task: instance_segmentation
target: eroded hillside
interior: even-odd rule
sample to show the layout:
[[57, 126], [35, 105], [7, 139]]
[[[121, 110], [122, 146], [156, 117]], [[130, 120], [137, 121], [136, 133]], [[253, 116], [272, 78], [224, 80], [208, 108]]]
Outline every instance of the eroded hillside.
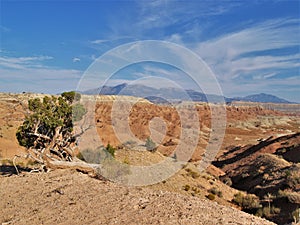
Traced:
[[[206, 103], [196, 103], [195, 107], [199, 128], [194, 124], [183, 124], [182, 119], [188, 119], [190, 107], [188, 103], [182, 106], [180, 116], [175, 107], [164, 105], [155, 105], [146, 100], [123, 96], [123, 101], [134, 102], [128, 114], [125, 114], [125, 108], [113, 111], [115, 96], [98, 96], [94, 109], [95, 116], [94, 120], [101, 142], [105, 147], [108, 143], [116, 148], [115, 157], [118, 161], [130, 165], [142, 165], [146, 166], [160, 162], [166, 158], [176, 158], [174, 151], [181, 142], [189, 143], [189, 135], [182, 137], [182, 126], [192, 134], [197, 128], [198, 139], [195, 150], [188, 164], [171, 177], [159, 183], [149, 186], [147, 190], [162, 191], [177, 193], [169, 199], [176, 202], [179, 194], [189, 199], [209, 199], [220, 204], [240, 209], [244, 208], [234, 200], [240, 189], [259, 196], [257, 209], [269, 206], [264, 197], [268, 194], [283, 196], [271, 202], [274, 208], [279, 208], [283, 201], [290, 201], [284, 205], [288, 208], [268, 217], [279, 223], [293, 220], [288, 210], [297, 210], [299, 186], [288, 179], [298, 174], [299, 152], [299, 130], [300, 124], [298, 116], [267, 109], [257, 106], [226, 106], [226, 117], [224, 121], [226, 125], [225, 136], [218, 140], [222, 143], [215, 162], [204, 171], [199, 172], [198, 165], [209, 144], [212, 130], [211, 125], [211, 107]], [[17, 129], [27, 114], [27, 101], [31, 98], [44, 96], [33, 94], [0, 94], [0, 153], [2, 164], [6, 164], [16, 155], [23, 155], [26, 151], [18, 145], [15, 135]], [[156, 142], [157, 150], [152, 152], [146, 150], [145, 141], [149, 136]], [[116, 122], [115, 117], [124, 119], [136, 140], [132, 140], [125, 127]], [[239, 220], [225, 219], [223, 222], [221, 215], [215, 214], [219, 221], [211, 224], [223, 224], [230, 221], [239, 224]], [[142, 212], [148, 214], [153, 209], [146, 211], [138, 207], [133, 213], [133, 218]], [[57, 185], [48, 187], [54, 189], [53, 196], [65, 197], [67, 196], [56, 191]], [[194, 217], [184, 211], [181, 215], [191, 219], [181, 221], [194, 221], [198, 215]], [[71, 181], [78, 186], [76, 194], [81, 195], [79, 190], [84, 190], [83, 184], [77, 184], [75, 178]], [[80, 204], [73, 211], [79, 213], [81, 205], [78, 199], [70, 205]], [[22, 182], [33, 177], [25, 175], [24, 181], [18, 176], [18, 182]], [[42, 219], [44, 212], [37, 208], [38, 217]], [[56, 178], [61, 181], [67, 179], [64, 175], [60, 174]], [[252, 222], [246, 220], [240, 224], [256, 224], [254, 218]], [[100, 217], [104, 221], [112, 221], [112, 217], [106, 217]], [[114, 206], [118, 216], [123, 209]], [[116, 126], [123, 136], [120, 142], [120, 134], [116, 135]], [[26, 210], [15, 216], [23, 219], [22, 213], [27, 214]], [[58, 212], [54, 210], [50, 221], [54, 221], [54, 215]], [[88, 218], [79, 217], [84, 221], [92, 223]], [[15, 177], [11, 177], [3, 183], [13, 181]], [[3, 219], [9, 221], [13, 220], [13, 216]], [[148, 222], [157, 221], [150, 216]], [[12, 206], [11, 210], [17, 209], [16, 203]], [[161, 217], [170, 216], [171, 214], [164, 213]], [[139, 196], [145, 194], [142, 190], [140, 194], [133, 192]], [[42, 201], [41, 205], [51, 203]], [[178, 213], [172, 216], [178, 219]], [[34, 203], [27, 199], [29, 205]], [[116, 199], [123, 199], [118, 195]], [[66, 194], [70, 191], [67, 187]], [[60, 212], [65, 212], [59, 207]], [[87, 145], [90, 139], [86, 139]], [[5, 191], [1, 194], [5, 196]], [[248, 212], [253, 213], [253, 209]], [[208, 224], [207, 219], [204, 224]], [[192, 206], [191, 211], [195, 210]]]

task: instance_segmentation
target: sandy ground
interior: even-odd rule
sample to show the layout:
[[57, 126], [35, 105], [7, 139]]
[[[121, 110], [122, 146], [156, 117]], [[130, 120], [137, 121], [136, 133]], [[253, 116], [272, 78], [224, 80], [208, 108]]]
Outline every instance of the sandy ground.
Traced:
[[229, 207], [222, 206], [214, 202], [208, 200], [162, 191], [154, 191], [147, 188], [137, 188], [121, 186], [110, 182], [91, 178], [87, 175], [75, 171], [63, 170], [58, 170], [47, 173], [32, 174], [24, 172], [18, 176], [0, 176], [0, 220], [3, 224], [114, 224], [203, 224], [204, 225], [229, 224], [251, 225], [274, 224], [265, 220]]

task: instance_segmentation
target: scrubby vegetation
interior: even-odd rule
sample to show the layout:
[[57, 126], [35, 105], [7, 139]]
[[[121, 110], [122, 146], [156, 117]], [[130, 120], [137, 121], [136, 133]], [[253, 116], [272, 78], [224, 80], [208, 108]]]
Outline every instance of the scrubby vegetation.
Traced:
[[244, 194], [240, 192], [238, 192], [238, 193], [234, 195], [233, 202], [240, 206], [244, 210], [250, 210], [250, 211], [258, 209], [261, 207], [260, 201], [258, 197], [252, 194]]
[[189, 168], [184, 169], [186, 170], [188, 176], [190, 176], [195, 179], [197, 179], [199, 176], [200, 178], [200, 176], [199, 172], [193, 170]]
[[217, 189], [219, 188], [214, 187], [209, 190], [210, 193], [218, 196], [219, 197], [223, 197], [223, 193], [219, 190]]
[[146, 141], [145, 145], [147, 150], [151, 152], [157, 151], [156, 150], [157, 147], [155, 142], [149, 137], [146, 139]]
[[214, 200], [215, 199], [215, 195], [211, 193], [209, 193], [206, 197], [210, 200]]
[[[226, 162], [222, 167], [227, 174], [220, 178], [225, 183], [232, 183], [232, 187], [250, 193], [245, 195], [241, 192], [235, 195], [233, 201], [236, 205], [240, 206], [242, 210], [265, 218], [279, 224], [284, 224], [291, 223], [297, 219], [293, 213], [299, 208], [300, 202], [300, 197], [299, 193], [300, 187], [300, 177], [299, 150], [300, 132], [280, 137], [271, 137], [255, 145], [251, 145], [237, 149], [233, 148], [230, 153], [233, 155], [222, 162]], [[217, 161], [215, 165], [219, 165]], [[236, 151], [240, 152], [237, 155]]]

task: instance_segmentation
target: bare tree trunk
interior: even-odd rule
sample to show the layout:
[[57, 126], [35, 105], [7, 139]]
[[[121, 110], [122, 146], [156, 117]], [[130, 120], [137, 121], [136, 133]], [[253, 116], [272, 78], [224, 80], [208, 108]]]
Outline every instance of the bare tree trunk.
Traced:
[[71, 162], [68, 161], [52, 160], [48, 158], [45, 162], [46, 162], [46, 164], [47, 168], [54, 169], [73, 169], [78, 170], [82, 172], [88, 173], [89, 175], [94, 177], [98, 175], [97, 173], [97, 169], [101, 168], [99, 164], [90, 164], [80, 160], [76, 158]]

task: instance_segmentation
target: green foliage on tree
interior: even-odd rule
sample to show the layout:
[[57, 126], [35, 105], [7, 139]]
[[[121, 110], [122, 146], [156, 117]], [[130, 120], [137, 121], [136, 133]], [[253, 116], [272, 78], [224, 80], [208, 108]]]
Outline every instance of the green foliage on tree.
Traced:
[[42, 99], [38, 98], [28, 100], [28, 107], [31, 112], [29, 116], [26, 117], [24, 122], [18, 129], [16, 135], [18, 141], [20, 145], [32, 150], [36, 158], [43, 162], [42, 158], [47, 154], [51, 154], [57, 158], [68, 160], [72, 160], [72, 146], [76, 142], [74, 135], [72, 134], [73, 128], [73, 121], [81, 119], [86, 112], [83, 106], [74, 102], [80, 100], [80, 95], [73, 91], [62, 93], [60, 97], [52, 96], [46, 96]]

